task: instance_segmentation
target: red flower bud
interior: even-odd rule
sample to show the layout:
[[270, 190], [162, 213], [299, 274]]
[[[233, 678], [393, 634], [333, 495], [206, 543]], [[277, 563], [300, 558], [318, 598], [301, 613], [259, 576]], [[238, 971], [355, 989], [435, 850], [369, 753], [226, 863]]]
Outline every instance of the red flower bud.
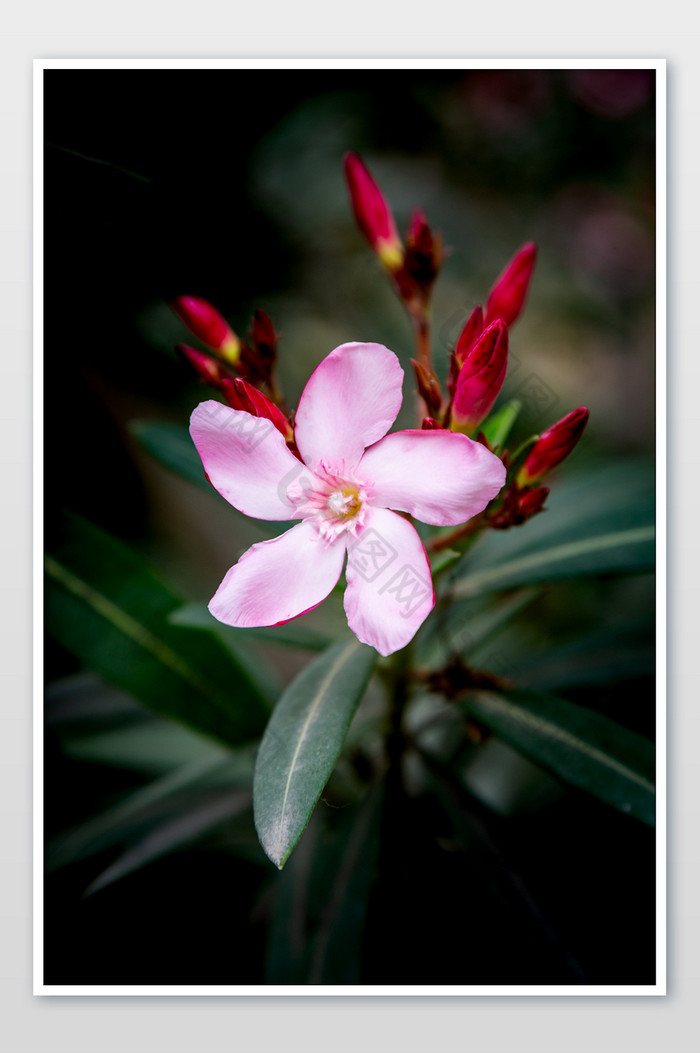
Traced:
[[451, 429], [470, 434], [489, 413], [494, 404], [503, 384], [507, 369], [508, 337], [507, 326], [499, 319], [486, 328], [466, 356], [458, 376], [451, 411]]
[[549, 488], [545, 486], [541, 486], [521, 495], [519, 502], [519, 512], [523, 522], [542, 511], [546, 499], [549, 493]]
[[396, 271], [403, 263], [404, 251], [398, 234], [393, 215], [380, 189], [359, 157], [353, 153], [347, 153], [344, 159], [344, 168], [353, 210], [358, 226], [372, 248], [389, 271]]
[[421, 426], [422, 430], [443, 430], [442, 425], [438, 421], [431, 417], [425, 417], [422, 422]]
[[226, 374], [218, 361], [210, 356], [185, 344], [179, 344], [178, 349], [194, 369], [202, 381], [216, 388], [221, 388], [222, 384], [226, 378]]
[[256, 417], [265, 418], [271, 421], [284, 437], [288, 443], [293, 439], [293, 431], [290, 423], [278, 407], [273, 404], [264, 394], [247, 382], [239, 378], [233, 380], [228, 378], [223, 381], [221, 387], [229, 406], [234, 409], [245, 411]]
[[455, 357], [458, 365], [461, 367], [470, 351], [484, 330], [484, 319], [482, 307], [478, 304], [472, 312], [461, 332], [454, 350]]
[[518, 474], [517, 481], [519, 486], [530, 486], [563, 461], [572, 451], [580, 439], [589, 417], [589, 410], [583, 407], [575, 410], [543, 432], [529, 453]]
[[241, 344], [238, 338], [225, 320], [211, 304], [203, 298], [190, 296], [180, 296], [170, 304], [183, 321], [197, 338], [233, 365], [237, 364], [240, 358]]
[[534, 516], [542, 511], [546, 499], [549, 493], [549, 487], [539, 487], [530, 491], [521, 491], [517, 484], [513, 483], [509, 488], [498, 511], [489, 517], [489, 525], [495, 529], [502, 530], [521, 525]]
[[529, 242], [520, 249], [506, 267], [495, 283], [488, 297], [486, 312], [486, 323], [501, 319], [510, 326], [520, 314], [523, 308], [535, 263], [537, 249], [534, 243]]
[[449, 393], [453, 396], [455, 391], [458, 376], [462, 365], [468, 353], [484, 330], [483, 311], [481, 306], [477, 305], [472, 312], [461, 332], [456, 345], [450, 357], [450, 365], [447, 383]]
[[438, 234], [433, 234], [421, 209], [415, 209], [413, 214], [406, 238], [404, 270], [406, 276], [410, 279], [426, 293], [430, 290], [437, 276], [443, 260], [442, 237]]
[[442, 391], [437, 377], [432, 369], [415, 360], [411, 360], [415, 372], [417, 383], [418, 391], [425, 403], [430, 414], [438, 414], [440, 410], [442, 402]]
[[252, 351], [244, 350], [243, 358], [247, 361], [252, 373], [267, 381], [269, 380], [277, 357], [277, 343], [278, 335], [269, 316], [263, 310], [256, 310], [253, 316], [250, 332], [253, 347]]

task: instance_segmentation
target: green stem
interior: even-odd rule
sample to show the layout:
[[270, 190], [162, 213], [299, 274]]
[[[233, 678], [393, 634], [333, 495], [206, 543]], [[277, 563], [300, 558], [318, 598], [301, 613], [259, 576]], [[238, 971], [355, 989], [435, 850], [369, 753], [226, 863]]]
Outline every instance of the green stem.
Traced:
[[426, 542], [426, 549], [432, 553], [451, 547], [457, 542], [467, 539], [475, 535], [487, 525], [482, 515], [478, 515], [469, 520], [466, 524], [461, 525], [451, 532], [433, 538]]

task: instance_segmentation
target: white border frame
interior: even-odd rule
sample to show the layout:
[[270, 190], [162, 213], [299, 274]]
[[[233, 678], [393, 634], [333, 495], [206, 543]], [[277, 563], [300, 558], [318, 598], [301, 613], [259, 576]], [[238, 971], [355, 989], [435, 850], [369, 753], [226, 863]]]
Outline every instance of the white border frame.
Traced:
[[[667, 665], [666, 634], [666, 429], [667, 425], [666, 270], [666, 60], [660, 59], [413, 59], [242, 58], [238, 59], [63, 59], [34, 59], [33, 198], [33, 290], [34, 312], [33, 351], [33, 718], [34, 754], [33, 777], [33, 994], [39, 995], [86, 996], [508, 996], [666, 996], [667, 767], [666, 704]], [[43, 909], [44, 795], [43, 559], [44, 553], [43, 514], [43, 72], [52, 69], [329, 69], [345, 69], [642, 69], [656, 70], [656, 572], [656, 632], [657, 654], [656, 719], [657, 746], [656, 965], [657, 982], [653, 985], [378, 985], [374, 986], [240, 985], [48, 985], [43, 983]]]

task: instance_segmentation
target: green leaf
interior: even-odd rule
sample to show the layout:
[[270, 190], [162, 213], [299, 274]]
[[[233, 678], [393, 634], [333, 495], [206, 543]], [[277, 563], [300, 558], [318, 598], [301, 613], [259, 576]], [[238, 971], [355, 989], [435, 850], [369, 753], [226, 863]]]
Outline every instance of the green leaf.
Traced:
[[547, 511], [521, 527], [484, 536], [455, 569], [449, 581], [447, 595], [457, 599], [515, 587], [552, 582], [581, 576], [614, 573], [641, 573], [653, 570], [655, 557], [653, 476], [648, 466], [616, 464], [575, 478], [555, 487], [548, 501]]
[[505, 404], [502, 408], [488, 418], [477, 430], [483, 432], [492, 450], [497, 451], [502, 449], [517, 418], [522, 405], [520, 401], [514, 399]]
[[62, 750], [67, 756], [84, 762], [115, 766], [143, 773], [148, 776], [160, 776], [179, 766], [212, 756], [224, 757], [228, 754], [226, 748], [210, 738], [199, 734], [180, 724], [166, 720], [152, 719], [143, 711], [147, 719], [134, 725], [96, 733], [75, 735], [60, 735]]
[[648, 631], [643, 633], [640, 626], [634, 632], [614, 625], [569, 642], [542, 649], [529, 650], [527, 654], [514, 662], [512, 674], [521, 687], [542, 691], [556, 691], [564, 687], [606, 685], [653, 675], [655, 667], [654, 642]]
[[357, 984], [361, 981], [360, 970], [366, 911], [370, 893], [374, 880], [379, 853], [382, 793], [380, 786], [375, 786], [370, 792], [342, 843], [342, 849], [332, 861], [333, 879], [329, 895], [316, 933], [311, 956], [308, 983], [313, 984]]
[[367, 904], [375, 877], [379, 848], [381, 811], [383, 787], [377, 782], [357, 807], [351, 806], [336, 810], [326, 816], [326, 822], [318, 822], [320, 816], [313, 817], [296, 851], [275, 884], [275, 906], [270, 925], [266, 953], [266, 982], [270, 984], [356, 984], [361, 982], [360, 970]]
[[172, 624], [193, 627], [207, 628], [213, 631], [230, 646], [237, 650], [241, 644], [247, 644], [252, 639], [256, 639], [263, 643], [267, 643], [313, 651], [321, 651], [333, 643], [330, 638], [298, 620], [277, 626], [241, 629], [225, 625], [215, 620], [204, 604], [188, 604], [171, 613], [170, 620]]
[[279, 701], [268, 724], [257, 757], [254, 782], [254, 808], [256, 828], [262, 845], [269, 858], [281, 869], [301, 836], [316, 803], [333, 769], [355, 711], [365, 691], [377, 658], [375, 649], [354, 641], [335, 644], [305, 668], [286, 690]]
[[119, 856], [117, 860], [103, 871], [87, 889], [85, 894], [91, 894], [165, 855], [191, 844], [209, 834], [250, 808], [251, 796], [249, 789], [233, 791], [229, 788], [221, 792], [212, 794], [206, 799], [193, 804], [172, 819], [159, 825], [145, 837]]
[[149, 570], [134, 551], [94, 526], [74, 516], [67, 517], [61, 542], [47, 558], [46, 624], [49, 632], [65, 647], [106, 680], [127, 691], [155, 712], [175, 719], [230, 745], [237, 745], [262, 733], [270, 704], [257, 683], [212, 633], [169, 625], [170, 613], [182, 605], [182, 601]]
[[50, 871], [88, 857], [116, 844], [127, 840], [162, 816], [163, 810], [176, 797], [180, 800], [182, 793], [211, 780], [212, 776], [225, 774], [230, 778], [230, 762], [215, 755], [182, 766], [126, 796], [123, 800], [76, 827], [57, 835], [47, 844], [46, 867]]
[[176, 474], [194, 484], [207, 493], [215, 495], [217, 492], [207, 480], [202, 463], [187, 428], [179, 424], [163, 421], [137, 420], [130, 423], [129, 430], [141, 446], [158, 462]]
[[654, 825], [654, 750], [651, 742], [594, 711], [551, 696], [527, 692], [511, 691], [501, 693], [476, 691], [466, 696], [461, 704], [467, 712], [481, 721], [508, 744], [570, 784], [589, 793], [610, 805], [650, 825]]

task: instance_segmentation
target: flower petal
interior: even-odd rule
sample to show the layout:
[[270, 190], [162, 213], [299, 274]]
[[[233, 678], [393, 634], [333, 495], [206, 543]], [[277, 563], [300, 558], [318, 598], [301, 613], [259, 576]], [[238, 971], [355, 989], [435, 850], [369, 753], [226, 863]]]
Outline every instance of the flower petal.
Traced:
[[296, 507], [287, 495], [290, 486], [312, 475], [290, 451], [283, 437], [272, 421], [230, 408], [214, 400], [200, 403], [191, 416], [190, 433], [201, 458], [209, 480], [224, 498], [240, 511], [254, 518], [279, 521], [297, 518]]
[[331, 591], [341, 575], [346, 548], [343, 541], [330, 544], [321, 538], [313, 524], [304, 521], [274, 539], [254, 544], [228, 572], [209, 605], [210, 612], [220, 621], [238, 627], [271, 626], [303, 614], [323, 601]]
[[332, 471], [351, 470], [358, 462], [365, 448], [384, 436], [395, 420], [401, 406], [403, 371], [395, 354], [382, 345], [371, 343], [347, 343], [336, 348], [318, 366], [307, 383], [301, 397], [296, 415], [295, 439], [303, 460], [314, 470], [323, 462]]
[[445, 430], [408, 430], [392, 433], [367, 450], [357, 470], [358, 475], [371, 489], [371, 505], [408, 512], [427, 524], [443, 526], [460, 524], [483, 510], [504, 485], [506, 472], [502, 462], [482, 445], [462, 435]]
[[349, 625], [361, 642], [371, 645], [382, 655], [389, 655], [407, 644], [434, 606], [435, 598], [430, 567], [424, 547], [414, 527], [402, 517], [385, 509], [369, 508], [364, 529], [348, 547], [347, 582], [344, 603]]

